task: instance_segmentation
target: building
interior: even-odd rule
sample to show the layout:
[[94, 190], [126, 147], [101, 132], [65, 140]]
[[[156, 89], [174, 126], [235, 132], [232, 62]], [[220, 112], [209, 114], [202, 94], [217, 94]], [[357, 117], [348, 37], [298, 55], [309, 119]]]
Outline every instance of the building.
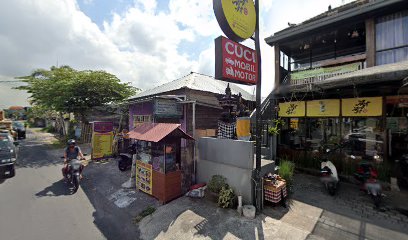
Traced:
[[358, 0], [333, 9], [330, 6], [326, 12], [298, 24], [294, 24], [264, 40], [275, 49], [275, 88], [263, 103], [261, 111], [265, 120], [280, 118], [285, 122], [278, 137], [277, 152], [279, 158], [288, 157], [297, 161], [298, 166], [318, 168], [319, 164], [314, 155], [319, 149], [338, 146], [339, 143], [348, 143], [341, 148], [346, 154], [337, 164], [341, 174], [350, 175], [355, 171], [355, 163], [347, 157], [354, 154], [359, 159], [370, 159], [378, 163], [383, 180], [389, 180], [395, 160], [408, 151], [408, 66], [408, 5], [406, 0]]
[[[145, 122], [168, 123], [177, 123], [181, 124], [183, 130], [192, 136], [196, 137], [205, 136], [214, 136], [217, 128], [217, 123], [221, 116], [223, 110], [219, 103], [218, 99], [225, 93], [228, 83], [223, 81], [217, 80], [212, 77], [197, 73], [192, 72], [191, 74], [149, 90], [147, 90], [136, 95], [129, 100], [129, 126], [130, 130], [140, 124]], [[252, 111], [255, 106], [255, 96], [242, 88], [239, 85], [230, 83], [231, 93], [237, 95], [241, 93], [245, 105]]]

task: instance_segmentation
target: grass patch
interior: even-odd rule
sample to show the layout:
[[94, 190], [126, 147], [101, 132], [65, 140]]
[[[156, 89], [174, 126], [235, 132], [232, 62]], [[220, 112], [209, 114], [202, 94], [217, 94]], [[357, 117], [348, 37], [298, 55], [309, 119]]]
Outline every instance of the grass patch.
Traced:
[[156, 211], [156, 208], [152, 206], [148, 206], [147, 208], [143, 210], [140, 214], [132, 219], [133, 224], [137, 224], [138, 223], [144, 218], [152, 214]]

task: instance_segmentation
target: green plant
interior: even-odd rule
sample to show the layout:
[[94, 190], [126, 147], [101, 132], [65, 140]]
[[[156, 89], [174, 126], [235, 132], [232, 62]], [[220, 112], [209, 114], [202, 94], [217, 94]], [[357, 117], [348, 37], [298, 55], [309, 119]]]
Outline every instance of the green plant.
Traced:
[[280, 132], [281, 126], [285, 125], [284, 124], [284, 122], [280, 117], [279, 119], [275, 119], [271, 122], [275, 125], [268, 128], [268, 133], [271, 135], [278, 135]]
[[229, 208], [233, 207], [235, 198], [235, 195], [234, 190], [227, 185], [226, 187], [222, 186], [220, 193], [219, 191], [218, 205], [219, 207], [224, 208]]
[[156, 211], [156, 208], [152, 206], [148, 206], [147, 208], [142, 211], [139, 215], [133, 218], [133, 223], [135, 224], [141, 221], [143, 218], [152, 214]]
[[227, 186], [226, 179], [226, 178], [220, 175], [213, 175], [207, 186], [208, 190], [214, 193], [218, 194], [221, 190], [222, 188]]
[[286, 159], [285, 159], [281, 161], [279, 168], [279, 174], [286, 182], [286, 183], [290, 190], [291, 189], [293, 182], [293, 178], [295, 167], [295, 163]]

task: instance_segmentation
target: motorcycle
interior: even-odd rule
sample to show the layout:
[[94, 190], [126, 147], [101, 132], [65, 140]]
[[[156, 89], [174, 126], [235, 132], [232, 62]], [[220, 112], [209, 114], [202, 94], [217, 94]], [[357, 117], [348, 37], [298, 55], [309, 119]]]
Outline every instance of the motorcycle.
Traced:
[[73, 193], [76, 193], [79, 188], [80, 182], [80, 177], [81, 165], [82, 165], [80, 160], [78, 157], [77, 159], [73, 159], [69, 160], [68, 165], [68, 169], [65, 177], [66, 177], [67, 182], [71, 184], [73, 187]]
[[[357, 180], [362, 184], [362, 190], [366, 191], [371, 197], [373, 199], [375, 207], [379, 208], [381, 203], [382, 197], [382, 190], [381, 185], [377, 179], [378, 175], [378, 172], [370, 162], [363, 161], [358, 164], [357, 172], [354, 175]], [[354, 159], [356, 157], [352, 156], [350, 156]]]
[[136, 152], [136, 144], [131, 144], [133, 145], [129, 146], [128, 151], [127, 153], [119, 153], [120, 159], [118, 162], [118, 167], [120, 171], [125, 171], [131, 168], [132, 164], [133, 156]]
[[[323, 157], [321, 163], [321, 179], [330, 195], [335, 195], [338, 186], [339, 180], [337, 170], [334, 164], [325, 157]], [[330, 149], [326, 149], [326, 154], [328, 154], [332, 152]]]

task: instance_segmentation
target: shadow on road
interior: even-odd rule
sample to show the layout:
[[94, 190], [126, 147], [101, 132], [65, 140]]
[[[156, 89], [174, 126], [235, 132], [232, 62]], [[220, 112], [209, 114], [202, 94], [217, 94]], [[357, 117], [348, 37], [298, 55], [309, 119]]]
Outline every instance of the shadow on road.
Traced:
[[41, 191], [35, 194], [38, 197], [55, 197], [67, 195], [71, 195], [72, 193], [70, 189], [69, 189], [65, 180], [62, 179], [58, 181], [53, 183], [52, 185], [47, 187]]

